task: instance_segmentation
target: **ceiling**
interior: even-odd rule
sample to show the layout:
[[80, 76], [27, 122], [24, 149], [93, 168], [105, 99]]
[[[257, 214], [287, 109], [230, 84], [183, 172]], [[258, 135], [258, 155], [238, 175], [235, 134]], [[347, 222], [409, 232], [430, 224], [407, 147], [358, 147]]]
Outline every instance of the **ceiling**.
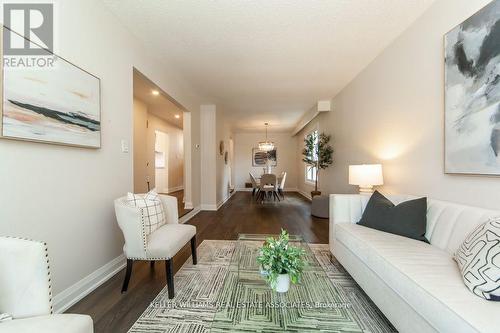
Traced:
[[[136, 70], [134, 70], [133, 79], [133, 87], [134, 97], [145, 103], [148, 107], [148, 112], [157, 116], [162, 119], [179, 128], [183, 129], [183, 109], [170, 99], [170, 97], [142, 74]], [[152, 91], [157, 91], [160, 95], [154, 95]], [[180, 118], [175, 118], [177, 114]]]
[[216, 0], [148, 1], [126, 0], [102, 0], [124, 25], [142, 41], [149, 52], [155, 52], [171, 65], [175, 66], [197, 92], [210, 98], [227, 116], [235, 131], [250, 131], [263, 128], [263, 122], [269, 122], [271, 130], [290, 131], [303, 114], [319, 100], [332, 98], [432, 4], [433, 0], [284, 0], [280, 1], [264, 0], [243, 1], [239, 0]]

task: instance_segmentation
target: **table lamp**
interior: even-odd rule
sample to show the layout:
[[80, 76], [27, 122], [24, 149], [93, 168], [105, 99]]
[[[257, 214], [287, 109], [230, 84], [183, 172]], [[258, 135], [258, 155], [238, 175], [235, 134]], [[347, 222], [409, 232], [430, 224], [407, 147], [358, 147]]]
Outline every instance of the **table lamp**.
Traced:
[[349, 185], [358, 185], [359, 187], [360, 194], [369, 194], [373, 193], [373, 186], [383, 185], [383, 180], [382, 165], [378, 164], [365, 164], [361, 165], [349, 165]]

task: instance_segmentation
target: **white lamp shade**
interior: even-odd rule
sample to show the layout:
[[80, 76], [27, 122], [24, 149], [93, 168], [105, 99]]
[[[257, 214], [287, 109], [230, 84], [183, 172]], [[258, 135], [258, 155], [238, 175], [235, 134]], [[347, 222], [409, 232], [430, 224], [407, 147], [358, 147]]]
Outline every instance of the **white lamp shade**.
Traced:
[[349, 184], [353, 185], [364, 186], [370, 186], [383, 185], [383, 180], [382, 165], [378, 164], [372, 164], [368, 165], [367, 164], [363, 165], [349, 165]]

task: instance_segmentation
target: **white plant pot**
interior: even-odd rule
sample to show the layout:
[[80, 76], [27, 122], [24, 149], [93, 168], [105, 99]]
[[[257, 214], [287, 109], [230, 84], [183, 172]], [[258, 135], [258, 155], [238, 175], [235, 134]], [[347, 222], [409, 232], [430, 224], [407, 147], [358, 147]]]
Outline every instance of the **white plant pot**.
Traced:
[[277, 292], [284, 293], [288, 291], [290, 286], [290, 278], [288, 274], [280, 274], [277, 279], [276, 290]]

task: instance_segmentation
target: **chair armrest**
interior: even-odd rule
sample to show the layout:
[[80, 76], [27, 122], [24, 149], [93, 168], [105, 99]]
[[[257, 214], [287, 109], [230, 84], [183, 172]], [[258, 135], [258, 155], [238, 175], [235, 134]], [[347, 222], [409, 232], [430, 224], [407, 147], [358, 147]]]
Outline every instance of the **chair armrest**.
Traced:
[[90, 316], [73, 314], [60, 314], [56, 315], [40, 316], [24, 319], [14, 320], [0, 323], [0, 332], [5, 333], [52, 333], [56, 332], [73, 333], [93, 333], [93, 322]]
[[123, 202], [123, 198], [115, 200], [114, 204], [117, 221], [125, 239], [124, 251], [127, 258], [138, 258], [136, 259], [146, 258], [146, 237], [143, 226], [142, 216], [140, 208], [133, 207], [128, 205]]
[[178, 224], [178, 205], [177, 198], [173, 196], [165, 195], [159, 195], [160, 198], [163, 204], [165, 209], [166, 219], [166, 223], [169, 224]]
[[47, 243], [12, 237], [0, 237], [0, 312], [7, 313], [16, 319], [21, 318], [26, 318], [34, 316], [49, 315], [52, 311], [52, 298], [50, 280], [50, 271], [48, 259]]

